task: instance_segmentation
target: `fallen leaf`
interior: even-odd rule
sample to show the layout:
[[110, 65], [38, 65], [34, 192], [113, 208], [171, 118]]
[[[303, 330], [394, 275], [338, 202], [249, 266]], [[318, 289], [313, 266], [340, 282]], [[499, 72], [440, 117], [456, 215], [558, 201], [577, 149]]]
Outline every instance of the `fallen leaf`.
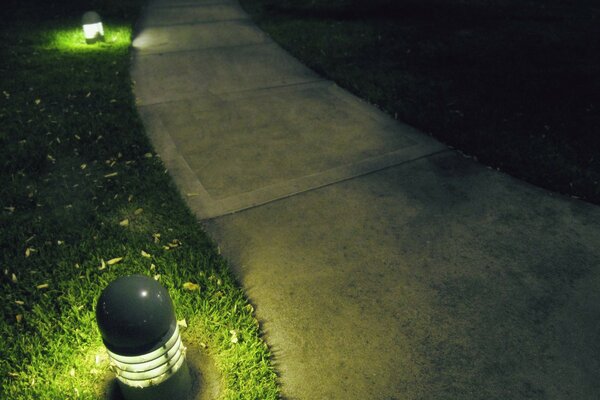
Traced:
[[129, 225], [129, 220], [127, 219], [125, 219], [119, 222], [120, 227], [121, 226], [124, 226], [125, 227]]
[[153, 236], [154, 242], [154, 243], [158, 243], [160, 240], [161, 234], [159, 233], [155, 233], [151, 236]]
[[102, 258], [101, 260], [101, 265], [98, 269], [100, 270], [104, 270], [106, 267], [105, 261]]
[[80, 167], [82, 170], [86, 169], [87, 165], [87, 164], [84, 163], [80, 165]]
[[187, 323], [185, 319], [181, 319], [183, 320], [179, 320], [178, 319], [177, 324], [180, 328], [184, 328], [184, 329], [188, 327]]
[[151, 254], [148, 253], [143, 250], [141, 250], [141, 254], [143, 257], [150, 258], [152, 257]]
[[65, 242], [62, 240], [57, 240], [57, 245], [59, 245], [59, 246], [64, 244]]
[[154, 265], [153, 262], [150, 266], [150, 270], [153, 271], [156, 269], [155, 263]]
[[118, 263], [122, 261], [123, 259], [123, 257], [119, 257], [111, 259], [106, 262], [107, 265], [113, 265]]
[[230, 330], [231, 338], [232, 339], [230, 339], [232, 343], [238, 343], [239, 341], [239, 337], [238, 339], [237, 332], [234, 330]]
[[15, 304], [19, 305], [23, 305], [25, 304], [24, 302], [19, 300], [15, 300]]
[[17, 323], [21, 323], [23, 316], [22, 314], [18, 314], [15, 316]]
[[134, 211], [134, 215], [140, 215], [143, 211], [143, 209], [141, 208], [139, 208]]
[[25, 253], [25, 257], [29, 257], [32, 253], [36, 251], [34, 248], [27, 247]]
[[69, 375], [72, 377], [76, 376], [75, 375], [75, 369], [73, 368], [71, 368], [70, 372], [69, 370]]
[[133, 195], [129, 195], [128, 198], [128, 202], [131, 202], [133, 199]]
[[161, 275], [159, 274], [154, 275], [153, 277], [155, 281], [159, 281], [161, 277]]
[[35, 104], [38, 105], [41, 103], [41, 99], [37, 98], [39, 99], [35, 99]]
[[13, 283], [17, 283], [17, 277], [13, 272], [11, 278], [11, 279]]
[[118, 175], [118, 172], [115, 172], [111, 173], [104, 175], [105, 178], [108, 178], [113, 177]]
[[181, 244], [181, 242], [177, 239], [175, 239], [166, 245], [170, 248], [175, 248], [180, 246]]
[[48, 283], [42, 283], [44, 284], [40, 284], [36, 286], [36, 289], [46, 289], [50, 286], [49, 285]]
[[15, 207], [11, 206], [7, 207], [5, 207], [3, 208], [11, 213], [13, 213], [15, 211]]
[[148, 153], [150, 152], [146, 153], [145, 152], [144, 157], [148, 158], [152, 158], [153, 157], [152, 153]]
[[199, 290], [200, 290], [200, 286], [197, 284], [191, 282], [187, 282], [183, 284], [183, 288], [190, 291]]

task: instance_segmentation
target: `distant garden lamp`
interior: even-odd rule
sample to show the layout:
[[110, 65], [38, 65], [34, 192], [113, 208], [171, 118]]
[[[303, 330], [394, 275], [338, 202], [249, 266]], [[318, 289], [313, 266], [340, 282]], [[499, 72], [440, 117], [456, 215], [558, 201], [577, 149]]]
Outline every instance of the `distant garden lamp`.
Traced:
[[88, 11], [83, 15], [82, 20], [83, 30], [85, 39], [87, 44], [92, 44], [104, 40], [104, 34], [103, 27], [100, 16], [96, 12], [92, 11]]
[[112, 371], [116, 373], [117, 383], [125, 400], [173, 400], [186, 399], [189, 395], [192, 385], [190, 373], [185, 358], [186, 349], [182, 344], [172, 302], [166, 289], [154, 279], [141, 275], [133, 275], [119, 278], [108, 285], [100, 295], [96, 308], [96, 318], [103, 341], [108, 351]]

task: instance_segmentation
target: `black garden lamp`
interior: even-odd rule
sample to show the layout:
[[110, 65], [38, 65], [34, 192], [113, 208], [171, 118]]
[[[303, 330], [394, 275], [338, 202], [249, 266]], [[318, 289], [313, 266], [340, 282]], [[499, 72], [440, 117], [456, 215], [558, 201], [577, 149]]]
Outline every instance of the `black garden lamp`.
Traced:
[[171, 400], [187, 398], [191, 387], [191, 378], [185, 358], [186, 349], [182, 344], [172, 302], [166, 289], [154, 279], [141, 275], [133, 275], [116, 279], [105, 288], [99, 298], [96, 309], [96, 320], [110, 359], [111, 369], [115, 372], [119, 387], [126, 400]]

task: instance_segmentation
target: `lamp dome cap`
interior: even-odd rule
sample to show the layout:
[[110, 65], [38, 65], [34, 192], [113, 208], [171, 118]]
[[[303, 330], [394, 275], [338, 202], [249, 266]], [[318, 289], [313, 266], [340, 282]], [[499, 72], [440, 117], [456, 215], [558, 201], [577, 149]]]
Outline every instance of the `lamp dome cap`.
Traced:
[[84, 12], [82, 19], [82, 23], [83, 25], [94, 24], [101, 22], [101, 20], [100, 16], [97, 12], [93, 11], [89, 11], [85, 13]]
[[138, 355], [147, 353], [163, 345], [173, 332], [176, 326], [176, 317], [171, 299], [166, 288], [152, 278], [141, 275], [132, 275], [119, 278], [109, 284], [103, 291], [98, 300], [96, 308], [96, 317], [99, 329], [106, 347], [111, 351], [123, 355]]

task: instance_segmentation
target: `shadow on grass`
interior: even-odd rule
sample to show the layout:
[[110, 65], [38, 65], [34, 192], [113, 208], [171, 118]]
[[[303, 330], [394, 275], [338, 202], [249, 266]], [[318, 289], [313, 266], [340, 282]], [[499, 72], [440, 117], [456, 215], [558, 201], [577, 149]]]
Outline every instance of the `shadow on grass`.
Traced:
[[473, 1], [460, 3], [437, 0], [420, 1], [412, 0], [404, 1], [376, 0], [368, 2], [361, 0], [339, 0], [330, 2], [316, 3], [300, 3], [295, 1], [267, 2], [265, 7], [269, 12], [301, 18], [332, 19], [337, 20], [354, 20], [375, 19], [402, 21], [413, 21], [452, 23], [457, 25], [470, 24], [478, 25], [487, 24], [512, 18], [530, 19], [540, 21], [560, 21], [563, 17], [548, 13], [540, 12], [530, 7], [515, 8], [516, 2], [498, 1]]
[[543, 187], [600, 203], [600, 138], [596, 133], [600, 124], [600, 38], [600, 9], [593, 1], [581, 0], [567, 3], [558, 1], [473, 0], [469, 1], [413, 0], [398, 1], [382, 0], [348, 0], [303, 2], [299, 1], [243, 0], [244, 4], [260, 23], [277, 41], [311, 68], [396, 117], [477, 158], [481, 162]]

